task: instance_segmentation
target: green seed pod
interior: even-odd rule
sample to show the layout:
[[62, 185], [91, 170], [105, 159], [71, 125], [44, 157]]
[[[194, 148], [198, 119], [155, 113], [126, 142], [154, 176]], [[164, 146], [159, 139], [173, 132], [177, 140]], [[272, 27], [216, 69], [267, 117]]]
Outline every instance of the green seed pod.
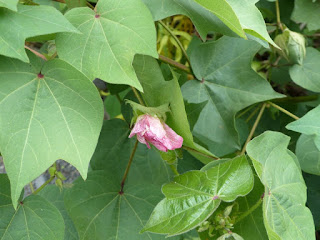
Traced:
[[299, 33], [288, 30], [290, 29], [285, 29], [282, 34], [278, 35], [275, 39], [275, 43], [282, 49], [282, 51], [278, 50], [277, 51], [279, 54], [290, 62], [296, 64], [302, 64], [306, 54], [305, 42], [305, 38]]

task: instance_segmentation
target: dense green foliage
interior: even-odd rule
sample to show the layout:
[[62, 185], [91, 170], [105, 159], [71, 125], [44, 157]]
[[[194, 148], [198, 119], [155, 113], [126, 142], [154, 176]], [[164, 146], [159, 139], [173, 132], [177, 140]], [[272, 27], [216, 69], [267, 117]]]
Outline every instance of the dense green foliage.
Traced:
[[[320, 0], [314, 0], [111, 0], [0, 0], [0, 153], [7, 173], [0, 175], [0, 240], [83, 240], [142, 240], [146, 239], [203, 240], [225, 239], [246, 240], [315, 240], [320, 229], [320, 88]], [[146, 114], [159, 120], [170, 141], [174, 135], [168, 131], [167, 126], [183, 138], [183, 145], [166, 152], [160, 151], [156, 144], [149, 149], [140, 135], [128, 137], [139, 116]], [[65, 179], [57, 162], [58, 158], [67, 161], [79, 171], [81, 177], [70, 184], [63, 183]], [[51, 178], [29, 195], [24, 194], [24, 187], [47, 170]], [[160, 131], [148, 125], [142, 134], [150, 131], [157, 135]]]

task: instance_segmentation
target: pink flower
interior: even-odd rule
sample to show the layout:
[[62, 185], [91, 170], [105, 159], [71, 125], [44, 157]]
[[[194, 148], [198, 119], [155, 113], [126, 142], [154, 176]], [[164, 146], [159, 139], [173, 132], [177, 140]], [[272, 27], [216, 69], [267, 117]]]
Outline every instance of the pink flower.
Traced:
[[146, 144], [149, 149], [150, 147], [149, 142], [161, 151], [167, 152], [167, 150], [173, 150], [182, 147], [183, 138], [175, 133], [169, 126], [161, 122], [159, 118], [146, 114], [145, 114], [138, 117], [134, 127], [130, 133], [129, 138], [130, 138], [136, 135], [139, 142]]

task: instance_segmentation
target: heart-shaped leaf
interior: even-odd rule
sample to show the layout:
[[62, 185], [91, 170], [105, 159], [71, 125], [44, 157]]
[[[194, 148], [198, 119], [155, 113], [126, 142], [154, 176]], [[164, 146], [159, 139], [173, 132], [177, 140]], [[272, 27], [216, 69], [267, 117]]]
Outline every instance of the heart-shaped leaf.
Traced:
[[163, 186], [162, 191], [166, 197], [155, 208], [148, 222], [142, 232], [148, 231], [156, 233], [168, 234], [170, 236], [184, 233], [198, 226], [204, 221], [215, 211], [222, 201], [229, 202], [233, 201], [239, 196], [243, 196], [247, 194], [252, 190], [253, 184], [253, 174], [245, 156], [240, 156], [228, 161], [220, 164], [205, 171], [191, 171], [174, 178], [174, 181]]
[[56, 207], [40, 196], [32, 195], [21, 201], [16, 210], [14, 208], [11, 202], [10, 184], [6, 174], [0, 174], [0, 214], [1, 218], [0, 223], [0, 240], [25, 239], [35, 239], [58, 240], [64, 240], [64, 228], [65, 228], [63, 219], [59, 211]]
[[139, 0], [123, 0], [119, 1], [109, 0], [100, 0], [96, 6], [95, 11], [88, 8], [75, 8], [68, 12], [65, 16], [82, 34], [67, 33], [58, 35], [56, 40], [57, 50], [60, 58], [68, 62], [87, 76], [92, 82], [95, 78], [99, 78], [109, 83], [130, 85], [142, 91], [142, 88], [135, 74], [132, 64], [135, 54], [143, 54], [158, 57], [156, 49], [156, 33], [154, 23], [151, 15], [146, 6]]
[[19, 59], [25, 62], [29, 62], [29, 60], [24, 49], [25, 39], [31, 37], [60, 32], [72, 32], [76, 34], [80, 34], [64, 17], [59, 11], [52, 7], [48, 6], [33, 6], [19, 5], [17, 13], [0, 7], [0, 54]]
[[304, 60], [302, 65], [297, 64], [290, 68], [289, 72], [290, 74], [291, 79], [297, 84], [303, 87], [304, 88], [314, 92], [320, 92], [320, 83], [319, 79], [320, 73], [320, 52], [317, 50], [313, 48], [307, 48], [306, 52], [306, 56]]
[[97, 143], [103, 119], [103, 105], [100, 97], [94, 85], [84, 75], [62, 60], [55, 60], [47, 62], [43, 66], [32, 60], [30, 65], [17, 60], [1, 57], [0, 62], [0, 148], [11, 184], [12, 200], [15, 206], [23, 187], [41, 174], [58, 159], [63, 159], [74, 165], [85, 179], [89, 163]]
[[210, 151], [219, 156], [222, 156], [240, 148], [239, 138], [235, 126], [235, 114], [242, 109], [252, 104], [274, 98], [281, 98], [283, 95], [276, 93], [272, 88], [269, 83], [258, 74], [251, 68], [251, 62], [253, 57], [260, 48], [259, 44], [255, 42], [236, 38], [223, 37], [217, 41], [204, 43], [195, 48], [191, 55], [191, 62], [196, 78], [202, 81], [193, 80], [186, 83], [182, 86], [182, 92], [185, 99], [190, 103], [201, 103], [207, 101], [206, 105], [202, 111], [197, 122], [194, 127], [193, 132], [195, 137], [207, 145]]
[[270, 239], [280, 239], [285, 240], [300, 239], [311, 240], [315, 238], [313, 218], [309, 209], [305, 207], [307, 194], [306, 193], [306, 186], [303, 179], [300, 168], [297, 164], [295, 155], [287, 149], [290, 138], [282, 133], [268, 131], [255, 138], [247, 145], [247, 152], [251, 159], [261, 181], [265, 187], [265, 194], [263, 204], [264, 221], [267, 232]]

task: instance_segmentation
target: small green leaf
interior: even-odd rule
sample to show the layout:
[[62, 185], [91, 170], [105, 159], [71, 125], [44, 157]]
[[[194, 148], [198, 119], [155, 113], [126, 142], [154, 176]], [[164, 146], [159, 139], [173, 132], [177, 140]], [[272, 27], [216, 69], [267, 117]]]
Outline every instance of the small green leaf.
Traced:
[[19, 1], [20, 0], [0, 0], [0, 7], [8, 8], [9, 9], [16, 12], [17, 10], [17, 5]]
[[52, 7], [46, 6], [34, 6], [18, 5], [18, 12], [13, 12], [7, 9], [0, 8], [0, 54], [3, 55], [19, 59], [25, 62], [29, 62], [29, 60], [24, 49], [25, 39], [31, 37], [60, 32], [72, 32], [78, 35], [78, 32], [64, 17], [59, 11]]
[[92, 82], [95, 78], [99, 78], [109, 83], [130, 85], [142, 91], [143, 90], [135, 74], [132, 64], [135, 54], [143, 54], [158, 57], [156, 49], [156, 32], [152, 17], [146, 6], [139, 0], [125, 0], [121, 1], [107, 0], [100, 0], [96, 6], [96, 11], [86, 8], [76, 8], [69, 11], [65, 16], [82, 34], [76, 34], [70, 33], [62, 34], [58, 34], [56, 40], [57, 50], [60, 58], [68, 62], [87, 76]]
[[280, 239], [284, 240], [301, 239], [310, 240], [315, 239], [314, 224], [310, 210], [305, 206], [307, 197], [305, 184], [299, 167], [296, 162], [295, 155], [287, 149], [290, 138], [282, 133], [268, 131], [255, 138], [247, 145], [247, 152], [251, 159], [261, 181], [265, 187], [263, 206], [264, 221], [267, 232], [270, 239]]
[[299, 138], [296, 145], [296, 154], [298, 158], [301, 168], [303, 171], [308, 173], [318, 175], [320, 176], [320, 152], [316, 145], [315, 144], [315, 135], [308, 135], [302, 134]]
[[320, 71], [320, 52], [317, 50], [313, 48], [309, 47], [306, 52], [306, 56], [302, 64], [300, 65], [297, 64], [291, 67], [289, 71], [290, 75], [290, 76], [295, 83], [303, 87], [304, 88], [314, 92], [320, 92], [320, 83], [319, 79]]
[[217, 41], [204, 43], [195, 48], [191, 55], [191, 62], [196, 78], [202, 81], [193, 80], [189, 81], [182, 86], [182, 92], [185, 99], [189, 103], [201, 103], [207, 101], [206, 105], [202, 111], [197, 122], [194, 127], [193, 133], [196, 138], [207, 145], [210, 151], [219, 156], [223, 156], [240, 148], [238, 133], [235, 127], [235, 114], [246, 107], [258, 102], [274, 98], [281, 98], [283, 95], [276, 93], [267, 81], [254, 71], [251, 67], [252, 58], [261, 47], [257, 42], [236, 38], [222, 37]]
[[1, 218], [0, 225], [0, 240], [25, 239], [35, 239], [58, 240], [64, 240], [64, 221], [58, 209], [49, 202], [40, 196], [32, 195], [23, 200], [15, 210], [11, 202], [10, 184], [6, 174], [0, 174], [0, 214]]
[[293, 122], [292, 122], [286, 126], [287, 129], [301, 133], [308, 135], [315, 135], [314, 140], [315, 144], [320, 151], [320, 122], [315, 120], [319, 118], [320, 112], [320, 106], [318, 106], [310, 111], [300, 119]]
[[253, 174], [245, 156], [240, 156], [231, 160], [213, 167], [206, 171], [191, 171], [174, 178], [174, 181], [163, 186], [162, 191], [166, 197], [157, 205], [142, 232], [148, 231], [156, 233], [167, 234], [171, 236], [184, 233], [198, 226], [210, 216], [216, 209], [220, 205], [221, 201], [229, 202], [233, 201], [239, 196], [243, 196], [247, 194], [252, 190], [253, 184]]
[[318, 1], [306, 0], [295, 0], [294, 6], [294, 10], [291, 19], [297, 22], [301, 22], [306, 23], [309, 30], [311, 31], [320, 29], [320, 2], [317, 0]]
[[11, 184], [12, 201], [15, 206], [23, 187], [37, 177], [53, 164], [58, 159], [63, 159], [74, 165], [85, 179], [86, 177], [89, 163], [97, 143], [103, 119], [103, 105], [100, 97], [93, 83], [70, 65], [59, 59], [47, 62], [43, 65], [37, 62], [38, 58], [32, 57], [31, 65], [5, 57], [0, 58], [0, 143], [0, 147], [4, 162]]

